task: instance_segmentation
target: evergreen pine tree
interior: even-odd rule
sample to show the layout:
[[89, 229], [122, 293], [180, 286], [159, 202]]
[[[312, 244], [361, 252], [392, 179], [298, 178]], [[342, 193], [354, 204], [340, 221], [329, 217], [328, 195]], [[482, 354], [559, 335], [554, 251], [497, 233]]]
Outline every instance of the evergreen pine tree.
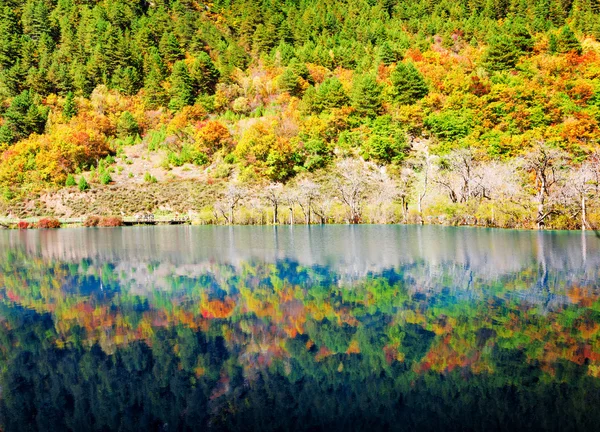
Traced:
[[83, 175], [82, 175], [78, 183], [78, 189], [82, 192], [87, 190], [91, 188], [90, 187], [87, 181]]
[[3, 95], [10, 97], [15, 96], [21, 93], [25, 87], [26, 82], [26, 73], [21, 66], [21, 62], [20, 59], [17, 59], [14, 65], [10, 68], [3, 71], [0, 76], [0, 83], [2, 83], [2, 91]]
[[68, 174], [68, 175], [65, 182], [65, 186], [67, 187], [71, 187], [76, 185], [77, 184], [72, 174]]
[[278, 85], [280, 90], [284, 92], [288, 92], [291, 96], [297, 96], [300, 94], [301, 90], [299, 78], [293, 70], [288, 67], [284, 71], [278, 80]]
[[484, 56], [484, 64], [489, 70], [496, 71], [508, 70], [514, 68], [518, 61], [520, 53], [519, 50], [508, 36], [504, 35], [500, 35], [493, 39]]
[[510, 23], [509, 29], [511, 37], [513, 43], [520, 51], [524, 52], [528, 52], [532, 51], [533, 47], [533, 42], [532, 37], [525, 24], [523, 20], [517, 18]]
[[118, 89], [122, 93], [126, 95], [133, 95], [137, 93], [141, 87], [141, 79], [137, 70], [137, 69], [131, 66], [128, 66], [123, 68], [121, 67], [117, 69], [113, 76], [112, 80], [114, 88]]
[[133, 116], [129, 111], [124, 111], [121, 115], [118, 121], [117, 128], [117, 133], [122, 137], [137, 135], [139, 132], [139, 124]]
[[173, 110], [179, 110], [185, 106], [193, 104], [195, 97], [193, 89], [193, 83], [186, 65], [184, 61], [179, 61], [174, 64], [172, 73], [170, 79], [171, 86], [169, 107]]
[[558, 49], [560, 53], [575, 52], [580, 54], [582, 50], [581, 44], [579, 42], [577, 38], [569, 26], [562, 27], [561, 31], [558, 36]]
[[73, 93], [72, 92], [68, 92], [66, 96], [65, 101], [63, 108], [63, 114], [66, 119], [69, 120], [77, 114], [77, 107], [75, 102]]
[[162, 35], [159, 45], [159, 49], [161, 57], [171, 64], [179, 60], [183, 59], [183, 52], [177, 39], [173, 33], [169, 32]]
[[349, 104], [350, 100], [339, 79], [335, 78], [329, 78], [323, 81], [316, 91], [315, 104], [316, 109], [320, 111], [333, 108], [338, 108]]
[[0, 66], [3, 68], [10, 68], [17, 59], [19, 51], [19, 32], [17, 22], [17, 18], [11, 8], [7, 6], [0, 9]]
[[393, 87], [391, 93], [394, 100], [399, 103], [405, 105], [414, 103], [424, 97], [428, 94], [428, 87], [420, 73], [412, 63], [398, 63], [396, 69], [391, 73], [390, 78]]
[[356, 79], [353, 85], [352, 96], [352, 106], [354, 107], [358, 114], [368, 117], [374, 117], [378, 115], [382, 108], [381, 94], [382, 90], [374, 75], [372, 74], [367, 74]]
[[208, 54], [202, 51], [189, 66], [189, 73], [194, 86], [194, 92], [198, 93], [211, 95], [215, 93], [216, 88], [220, 75], [219, 71], [217, 70]]
[[384, 65], [388, 65], [397, 61], [397, 56], [396, 54], [387, 41], [385, 41], [379, 48], [379, 53], [378, 55], [379, 59]]
[[558, 52], [558, 40], [555, 34], [553, 33], [552, 32], [549, 36], [548, 47], [548, 51], [553, 54], [554, 54]]
[[162, 85], [162, 82], [157, 72], [153, 68], [147, 76], [144, 83], [144, 98], [145, 102], [149, 108], [157, 108], [165, 105], [167, 100], [167, 96], [165, 90]]
[[73, 87], [76, 91], [79, 94], [86, 97], [90, 94], [93, 89], [93, 86], [87, 74], [87, 68], [83, 65], [77, 62], [71, 64], [70, 70], [70, 74], [72, 78]]
[[9, 107], [4, 115], [4, 123], [0, 130], [0, 142], [13, 143], [27, 137], [32, 133], [42, 133], [45, 126], [47, 115], [47, 111], [35, 103], [33, 96], [30, 91], [26, 90], [14, 98]]
[[307, 67], [305, 63], [301, 61], [294, 57], [289, 61], [288, 68], [294, 72], [297, 76], [307, 81], [312, 84], [314, 82]]

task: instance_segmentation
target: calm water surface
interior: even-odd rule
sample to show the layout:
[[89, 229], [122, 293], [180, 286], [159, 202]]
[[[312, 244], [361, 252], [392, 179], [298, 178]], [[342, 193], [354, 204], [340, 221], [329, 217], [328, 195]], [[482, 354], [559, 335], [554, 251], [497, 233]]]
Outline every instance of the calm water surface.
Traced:
[[0, 232], [0, 430], [87, 431], [296, 430], [597, 430], [600, 423], [600, 239], [592, 233], [511, 231], [407, 226], [299, 227], [169, 227]]

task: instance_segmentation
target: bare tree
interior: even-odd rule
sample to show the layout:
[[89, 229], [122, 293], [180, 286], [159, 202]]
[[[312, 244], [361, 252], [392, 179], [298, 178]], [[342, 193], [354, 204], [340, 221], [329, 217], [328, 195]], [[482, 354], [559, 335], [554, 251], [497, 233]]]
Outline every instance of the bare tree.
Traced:
[[570, 171], [568, 175], [568, 180], [566, 185], [569, 190], [570, 194], [576, 198], [580, 207], [581, 221], [581, 229], [584, 230], [589, 226], [587, 219], [587, 200], [591, 194], [595, 191], [598, 186], [597, 170], [594, 165], [594, 161], [586, 161], [577, 168]]
[[479, 190], [473, 188], [473, 183], [476, 183], [477, 168], [473, 150], [469, 148], [464, 149], [458, 149], [451, 152], [442, 162], [442, 170], [440, 170], [439, 175], [433, 178], [433, 181], [447, 189], [450, 198], [452, 202], [467, 202], [469, 199], [478, 195]]
[[297, 194], [296, 196], [298, 205], [301, 209], [304, 216], [305, 222], [307, 225], [311, 225], [311, 214], [313, 206], [314, 201], [318, 198], [319, 194], [319, 185], [313, 181], [305, 178], [300, 181], [297, 186]]
[[429, 185], [435, 166], [435, 157], [429, 153], [428, 143], [425, 141], [415, 141], [412, 146], [413, 152], [409, 162], [412, 165], [413, 169], [421, 174], [420, 183], [418, 190], [417, 201], [419, 221], [422, 225], [424, 223], [423, 216], [423, 201], [429, 189]]
[[224, 217], [228, 225], [234, 224], [234, 211], [241, 199], [246, 195], [246, 190], [235, 184], [231, 184], [227, 189], [222, 199], [215, 203], [215, 212], [219, 212]]
[[278, 209], [284, 198], [284, 191], [282, 183], [271, 183], [265, 188], [264, 195], [267, 200], [273, 207], [273, 224], [278, 224]]
[[376, 182], [372, 191], [370, 202], [374, 205], [376, 219], [378, 223], [387, 223], [393, 219], [393, 208], [392, 204], [396, 201], [398, 201], [401, 195], [401, 191], [396, 180], [390, 177], [385, 171], [381, 171], [378, 176], [375, 177]]
[[407, 223], [408, 219], [408, 210], [409, 198], [411, 195], [414, 186], [415, 178], [415, 173], [411, 168], [405, 167], [401, 169], [397, 184], [398, 189], [398, 193], [397, 198], [400, 202], [402, 209], [403, 219], [403, 223]]
[[[471, 188], [474, 194], [481, 199], [485, 199], [489, 200], [492, 206], [491, 223], [495, 225], [495, 216], [496, 202], [513, 201], [522, 191], [516, 171], [516, 165], [512, 162], [502, 162], [492, 161], [478, 164], [474, 169]], [[504, 208], [501, 206], [500, 211], [505, 212]]]
[[319, 218], [321, 224], [326, 224], [330, 216], [331, 210], [334, 203], [334, 199], [328, 195], [320, 192], [313, 202], [313, 211], [315, 215]]
[[538, 141], [530, 152], [525, 155], [523, 159], [523, 168], [535, 175], [535, 180], [537, 208], [537, 212], [536, 221], [538, 229], [543, 229], [547, 217], [556, 211], [553, 206], [549, 205], [548, 201], [555, 186], [561, 181], [561, 168], [565, 165], [566, 159], [566, 154], [561, 150], [551, 147], [542, 141]]
[[285, 193], [283, 196], [283, 203], [288, 206], [290, 220], [289, 221], [290, 225], [295, 225], [294, 212], [294, 206], [298, 199], [298, 191], [290, 188]]
[[348, 206], [348, 223], [353, 224], [357, 224], [361, 221], [364, 202], [370, 185], [370, 175], [363, 162], [358, 160], [350, 159], [345, 159], [337, 163], [337, 176], [335, 183], [338, 195], [341, 201]]

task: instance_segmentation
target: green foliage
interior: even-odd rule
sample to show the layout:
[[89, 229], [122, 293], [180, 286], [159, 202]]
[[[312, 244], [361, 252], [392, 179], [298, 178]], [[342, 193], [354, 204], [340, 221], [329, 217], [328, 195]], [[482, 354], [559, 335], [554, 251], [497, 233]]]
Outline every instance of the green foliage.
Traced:
[[303, 153], [304, 161], [303, 166], [306, 170], [311, 171], [324, 167], [333, 159], [333, 152], [329, 145], [323, 140], [319, 138], [313, 138], [306, 141], [303, 148]]
[[465, 110], [461, 112], [455, 111], [456, 112], [449, 111], [437, 114], [432, 114], [426, 118], [424, 122], [425, 126], [429, 128], [435, 136], [444, 141], [450, 141], [462, 138], [468, 135], [472, 127], [473, 120], [469, 112]]
[[112, 178], [108, 170], [103, 167], [102, 168], [99, 172], [99, 180], [102, 185], [106, 185], [112, 182]]
[[342, 84], [338, 78], [333, 77], [324, 80], [318, 88], [314, 97], [312, 104], [316, 110], [321, 111], [347, 106], [350, 102], [350, 100]]
[[174, 66], [170, 79], [171, 88], [170, 91], [170, 97], [169, 108], [173, 110], [179, 110], [188, 105], [192, 105], [195, 99], [194, 84], [187, 67], [186, 63], [183, 61], [177, 61]]
[[392, 163], [399, 164], [404, 158], [409, 148], [405, 134], [398, 124], [393, 121], [389, 115], [377, 117], [371, 124], [371, 129], [369, 136], [362, 149], [363, 156], [369, 159], [373, 159], [378, 162], [387, 164]]
[[156, 183], [157, 181], [156, 177], [155, 177], [148, 172], [147, 171], [144, 175], [144, 181], [147, 183]]
[[215, 93], [216, 86], [220, 76], [219, 72], [214, 65], [208, 53], [202, 52], [192, 62], [189, 67], [189, 73], [193, 86], [193, 91], [196, 93], [211, 95]]
[[393, 100], [401, 104], [412, 104], [425, 97], [428, 93], [428, 88], [423, 77], [416, 68], [413, 63], [399, 63], [390, 76], [390, 78], [392, 85], [391, 95]]
[[37, 104], [31, 91], [26, 90], [13, 99], [8, 109], [4, 115], [5, 122], [0, 129], [0, 142], [7, 143], [13, 143], [27, 137], [32, 133], [42, 133], [45, 126], [48, 113], [45, 108]]
[[508, 70], [514, 68], [518, 61], [520, 56], [520, 50], [511, 38], [505, 35], [501, 35], [494, 38], [491, 42], [484, 56], [483, 64], [491, 71], [499, 71]]
[[77, 184], [73, 175], [71, 174], [69, 174], [66, 179], [65, 184], [65, 186], [69, 187], [76, 186]]
[[72, 92], [68, 92], [63, 106], [63, 114], [67, 120], [69, 120], [77, 114], [77, 107], [75, 103], [74, 96]]
[[379, 50], [378, 56], [380, 61], [385, 65], [389, 65], [397, 61], [397, 54], [391, 47], [389, 43], [386, 41], [380, 45]]
[[370, 74], [366, 74], [354, 80], [352, 92], [352, 105], [359, 115], [367, 117], [375, 117], [381, 112], [382, 106], [382, 100], [381, 96], [382, 92], [382, 86], [377, 81], [374, 75]]
[[132, 136], [139, 134], [140, 130], [139, 125], [137, 121], [129, 111], [124, 111], [119, 118], [117, 126], [117, 131], [119, 136], [123, 138], [123, 137]]
[[574, 52], [580, 54], [582, 50], [581, 44], [569, 26], [563, 26], [558, 36], [557, 47], [559, 52], [563, 53]]
[[167, 156], [167, 164], [178, 167], [188, 163], [194, 164], [200, 166], [205, 165], [209, 160], [206, 154], [197, 150], [191, 146], [185, 144], [178, 153], [170, 151]]
[[78, 187], [81, 192], [82, 190], [82, 192], [87, 190], [91, 188], [90, 187], [87, 181], [84, 176], [81, 176], [79, 181], [78, 183]]
[[298, 75], [290, 68], [286, 68], [282, 74], [279, 78], [278, 83], [280, 90], [288, 93], [293, 96], [298, 96], [301, 90], [300, 79]]

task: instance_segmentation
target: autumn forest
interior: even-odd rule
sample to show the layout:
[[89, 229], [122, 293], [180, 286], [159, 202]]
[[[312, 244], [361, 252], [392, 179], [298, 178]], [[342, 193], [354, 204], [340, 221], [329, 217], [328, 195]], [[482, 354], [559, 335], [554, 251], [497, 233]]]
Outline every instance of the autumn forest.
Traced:
[[186, 214], [194, 224], [411, 223], [532, 228], [593, 229], [600, 226], [600, 150], [598, 146], [600, 111], [600, 3], [596, 0], [507, 0], [409, 1], [379, 0], [319, 1], [217, 0], [206, 3], [189, 0], [26, 0], [1, 0], [0, 9], [0, 215], [15, 220], [45, 216], [70, 217]]

